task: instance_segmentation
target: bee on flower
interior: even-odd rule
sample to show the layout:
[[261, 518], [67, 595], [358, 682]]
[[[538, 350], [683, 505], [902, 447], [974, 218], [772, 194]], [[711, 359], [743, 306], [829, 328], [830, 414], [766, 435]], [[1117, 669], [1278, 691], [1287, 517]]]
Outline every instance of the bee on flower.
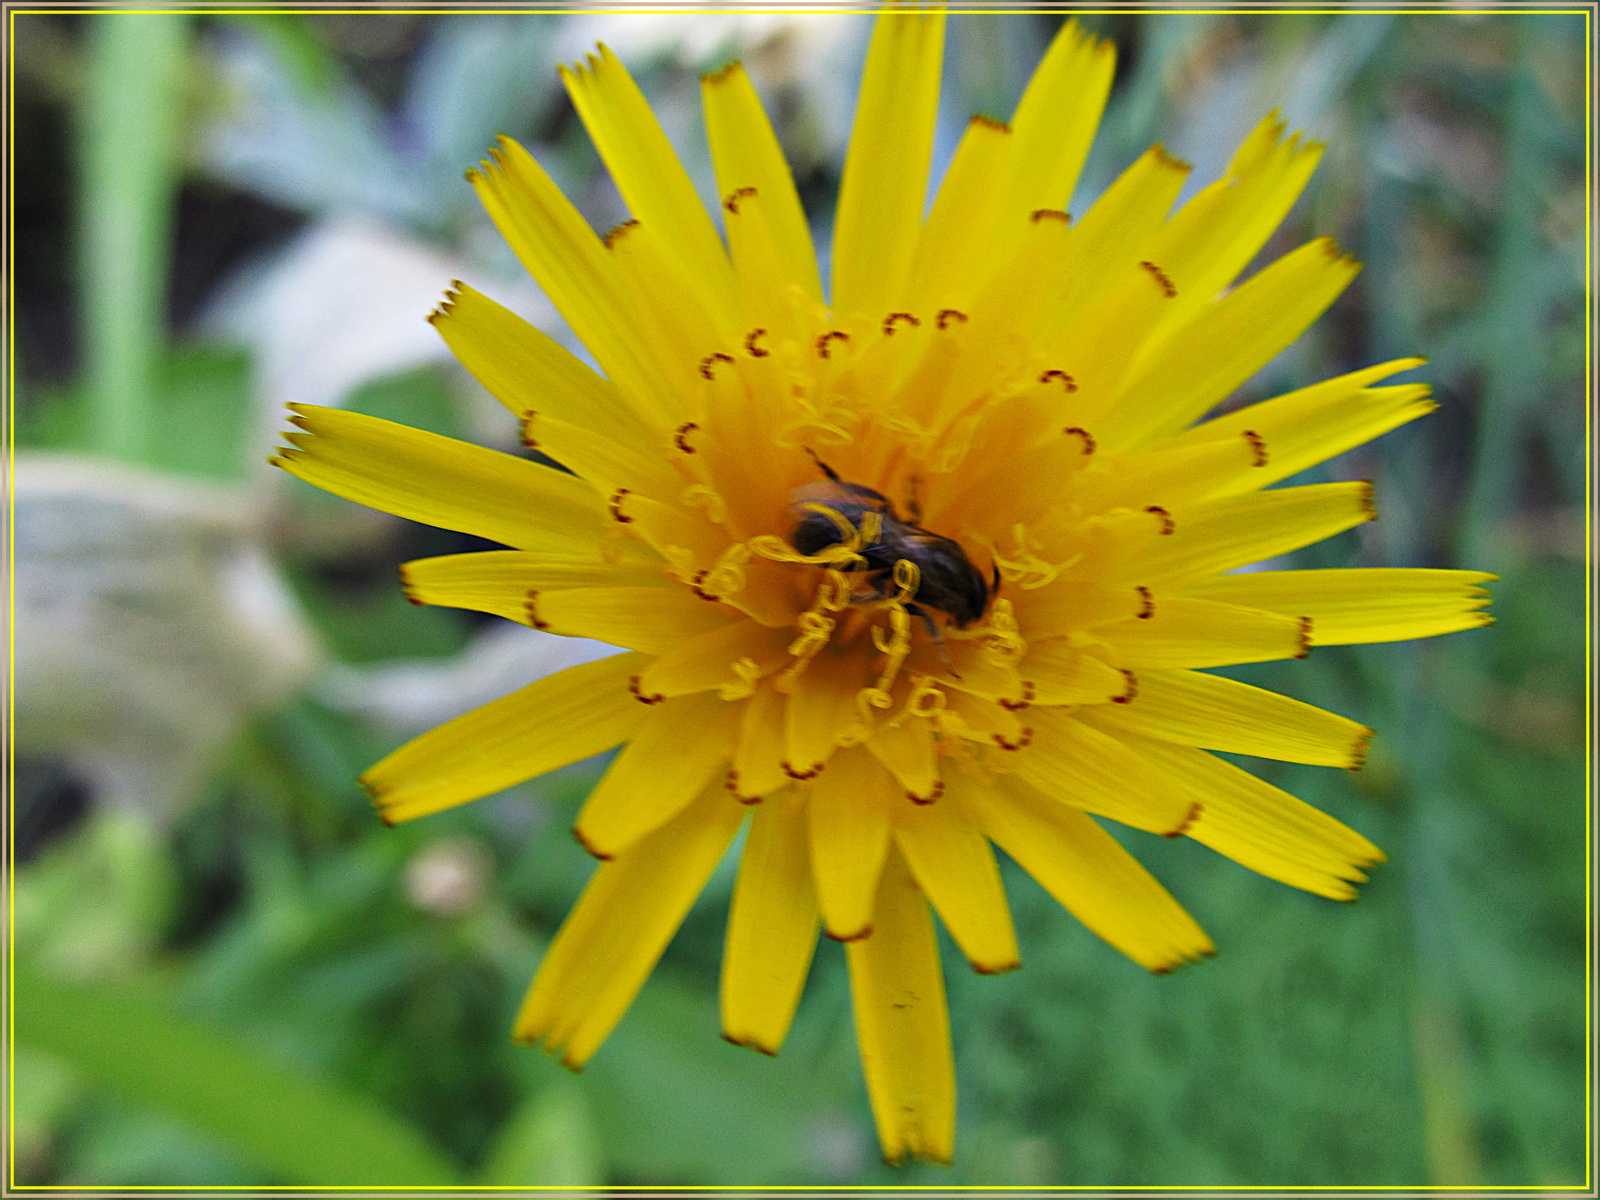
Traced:
[[944, 16], [898, 6], [877, 17], [843, 177], [826, 291], [796, 189], [753, 86], [737, 63], [702, 80], [725, 241], [635, 84], [605, 47], [562, 78], [634, 218], [597, 237], [528, 152], [505, 138], [468, 177], [496, 224], [600, 366], [595, 372], [488, 297], [458, 283], [430, 319], [463, 364], [522, 422], [523, 438], [567, 471], [347, 412], [298, 405], [280, 467], [354, 501], [511, 547], [408, 563], [403, 582], [414, 601], [472, 609], [629, 651], [548, 677], [417, 738], [362, 776], [385, 821], [416, 819], [620, 745], [573, 831], [601, 864], [543, 961], [513, 1032], [580, 1068], [620, 1019], [735, 835], [748, 823], [721, 969], [723, 1036], [770, 1055], [782, 1047], [821, 932], [846, 944], [860, 1051], [885, 1158], [952, 1158], [956, 1085], [933, 912], [978, 972], [1011, 971], [1021, 960], [991, 842], [1001, 847], [1095, 933], [1151, 971], [1165, 972], [1213, 953], [1207, 935], [1099, 822], [1195, 840], [1275, 880], [1344, 901], [1382, 854], [1368, 839], [1209, 751], [1357, 768], [1374, 733], [1349, 719], [1204, 669], [1303, 656], [1319, 645], [1411, 639], [1482, 625], [1488, 575], [1457, 570], [1238, 571], [1376, 518], [1368, 483], [1270, 486], [1432, 410], [1425, 384], [1384, 384], [1421, 360], [1385, 362], [1214, 418], [1203, 418], [1317, 318], [1355, 276], [1357, 265], [1321, 238], [1238, 281], [1306, 184], [1322, 149], [1264, 119], [1215, 182], [1172, 211], [1190, 168], [1154, 146], [1080, 215], [1065, 211], [1112, 83], [1113, 48], [1066, 24], [1007, 124], [975, 117], [925, 218]]

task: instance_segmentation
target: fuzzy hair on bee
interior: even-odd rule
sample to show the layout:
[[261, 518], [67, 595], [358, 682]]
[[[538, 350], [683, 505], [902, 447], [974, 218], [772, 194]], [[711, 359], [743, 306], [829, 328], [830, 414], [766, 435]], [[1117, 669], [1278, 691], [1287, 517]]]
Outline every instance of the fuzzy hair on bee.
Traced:
[[[865, 604], [888, 597], [894, 590], [894, 568], [897, 561], [907, 560], [918, 568], [920, 582], [905, 611], [924, 620], [935, 643], [943, 642], [938, 628], [927, 610], [943, 612], [959, 630], [981, 619], [1000, 583], [997, 569], [992, 584], [971, 562], [963, 548], [953, 540], [901, 519], [887, 496], [865, 485], [846, 481], [808, 449], [827, 479], [796, 488], [790, 495], [790, 513], [796, 522], [790, 540], [799, 553], [812, 556], [845, 540], [845, 525], [874, 534], [858, 549], [859, 559], [841, 570], [864, 577], [851, 599]], [[868, 514], [875, 514], [875, 532], [869, 528]]]

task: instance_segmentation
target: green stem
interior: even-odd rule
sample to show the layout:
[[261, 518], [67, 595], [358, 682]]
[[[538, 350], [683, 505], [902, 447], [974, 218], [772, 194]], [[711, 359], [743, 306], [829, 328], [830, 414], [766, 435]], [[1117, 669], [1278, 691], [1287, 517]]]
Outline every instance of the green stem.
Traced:
[[1505, 181], [1490, 292], [1496, 299], [1488, 314], [1489, 343], [1460, 548], [1461, 565], [1498, 572], [1510, 565], [1498, 526], [1511, 514], [1521, 467], [1520, 445], [1528, 410], [1537, 401], [1543, 381], [1544, 346], [1537, 249], [1540, 191], [1545, 171], [1541, 102], [1531, 60], [1534, 28], [1526, 18], [1516, 22], [1517, 59], [1509, 78], [1510, 98], [1504, 143], [1506, 150]]
[[165, 337], [166, 280], [179, 166], [181, 69], [189, 19], [183, 15], [103, 12], [89, 18], [89, 68], [80, 117], [81, 198], [79, 244], [87, 383], [90, 400], [91, 444], [102, 453], [134, 462], [149, 455], [157, 362]]

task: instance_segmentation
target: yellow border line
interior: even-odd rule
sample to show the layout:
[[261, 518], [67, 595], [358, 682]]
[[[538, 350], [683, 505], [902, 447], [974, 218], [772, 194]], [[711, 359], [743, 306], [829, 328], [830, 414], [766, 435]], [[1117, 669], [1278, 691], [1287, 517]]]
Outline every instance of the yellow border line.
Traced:
[[1587, 944], [1584, 977], [1584, 1057], [1589, 1068], [1589, 1085], [1584, 1092], [1584, 1183], [1594, 1188], [1595, 1128], [1595, 610], [1595, 406], [1600, 400], [1595, 393], [1595, 268], [1594, 253], [1595, 39], [1594, 10], [1584, 12], [1584, 89], [1584, 313], [1584, 475], [1584, 694], [1584, 902], [1584, 928]]
[[[667, 0], [644, 0], [602, 8], [558, 8], [543, 4], [530, 5], [508, 2], [504, 7], [462, 8], [440, 3], [430, 7], [367, 8], [323, 7], [305, 0], [272, 6], [233, 7], [225, 0], [205, 0], [184, 6], [100, 8], [104, 0], [87, 0], [82, 7], [34, 6], [24, 2], [3, 5], [13, 15], [81, 15], [87, 12], [111, 12], [117, 15], [272, 15], [288, 12], [343, 16], [398, 15], [593, 15], [597, 14], [706, 15], [724, 16], [739, 12], [857, 15], [875, 15], [878, 7], [837, 7], [824, 0], [787, 0], [769, 5], [745, 4], [708, 7], [680, 7]], [[997, 8], [944, 6], [950, 15], [1024, 15], [1061, 11], [1073, 14], [1106, 15], [1134, 12], [1168, 15], [1222, 15], [1242, 12], [1275, 15], [1399, 15], [1435, 13], [1472, 16], [1585, 15], [1586, 21], [1594, 6], [1587, 0], [1577, 0], [1569, 6], [1523, 7], [1510, 0], [1502, 7], [1463, 7], [1446, 0], [1421, 0], [1407, 7], [1357, 8], [1328, 3], [1317, 5], [1278, 4], [1278, 0], [1257, 0], [1251, 7], [1171, 7], [1158, 0], [1134, 0], [1116, 7], [1078, 7], [1042, 0], [1033, 6]]]
[[6, 983], [4, 1001], [5, 1041], [6, 1156], [5, 1181], [7, 1189], [15, 1188], [15, 1058], [14, 1054], [15, 908], [15, 585], [15, 401], [16, 397], [15, 308], [15, 151], [15, 11], [6, 13], [6, 55], [7, 141], [4, 169], [8, 210], [5, 237], [6, 265], [6, 393], [4, 398], [3, 431], [7, 472], [5, 481], [6, 533], [5, 555], [7, 592], [5, 730], [5, 801], [4, 828], [6, 883]]
[[[522, 12], [553, 15], [628, 15], [644, 11], [668, 15], [727, 15], [739, 13], [836, 13], [846, 15], [876, 15], [880, 4], [840, 4], [825, 0], [780, 0], [719, 4], [690, 4], [669, 0], [619, 0], [610, 4], [578, 6], [510, 0], [473, 8], [443, 0], [425, 0], [408, 6], [372, 7], [339, 6], [330, 0], [290, 0], [272, 5], [246, 0], [195, 0], [189, 4], [129, 6], [110, 0], [9, 0], [0, 7], [19, 14], [109, 12], [126, 15], [303, 12], [338, 15], [421, 15], [437, 13], [476, 15]], [[939, 5], [950, 14], [997, 15], [1057, 12], [1104, 14], [1145, 11], [1167, 14], [1309, 12], [1368, 15], [1394, 13], [1445, 13], [1459, 15], [1527, 15], [1576, 14], [1594, 10], [1594, 0], [1560, 0], [1538, 7], [1515, 0], [1469, 6], [1446, 0], [1392, 0], [1388, 6], [1342, 5], [1330, 0], [1317, 4], [1298, 3], [1294, 0], [1237, 0], [1233, 3], [1179, 7], [1159, 0], [1132, 0], [1110, 4], [1079, 0], [1015, 0], [1005, 5], [969, 0], [967, 4]]]
[[1596, 395], [1594, 353], [1595, 275], [1593, 229], [1594, 181], [1594, 66], [1595, 50], [1593, 12], [1585, 12], [1585, 286], [1586, 292], [1585, 315], [1585, 645], [1585, 825], [1586, 905], [1585, 1052], [1590, 1075], [1585, 1094], [1585, 1181], [1592, 1189], [1594, 1168], [1595, 960], [1595, 728], [1595, 564], [1594, 543], [1595, 463], [1594, 444]]

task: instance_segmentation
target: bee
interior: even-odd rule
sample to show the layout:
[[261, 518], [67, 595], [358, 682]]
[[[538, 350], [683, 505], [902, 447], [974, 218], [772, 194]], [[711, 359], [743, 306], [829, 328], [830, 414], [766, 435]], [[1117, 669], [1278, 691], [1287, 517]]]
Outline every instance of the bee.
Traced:
[[943, 613], [960, 630], [982, 618], [991, 596], [999, 592], [1000, 580], [997, 567], [990, 582], [971, 562], [958, 542], [916, 525], [920, 515], [913, 510], [911, 521], [902, 520], [886, 496], [868, 486], [845, 481], [813, 452], [807, 449], [827, 480], [801, 486], [791, 494], [790, 512], [796, 522], [790, 541], [800, 554], [813, 555], [844, 540], [844, 529], [829, 513], [859, 529], [868, 513], [877, 513], [879, 529], [875, 538], [859, 548], [860, 558], [841, 570], [866, 577], [851, 598], [860, 604], [885, 599], [894, 592], [894, 565], [899, 560], [908, 560], [919, 569], [919, 584], [905, 611], [923, 621], [942, 654], [943, 638], [928, 609]]

